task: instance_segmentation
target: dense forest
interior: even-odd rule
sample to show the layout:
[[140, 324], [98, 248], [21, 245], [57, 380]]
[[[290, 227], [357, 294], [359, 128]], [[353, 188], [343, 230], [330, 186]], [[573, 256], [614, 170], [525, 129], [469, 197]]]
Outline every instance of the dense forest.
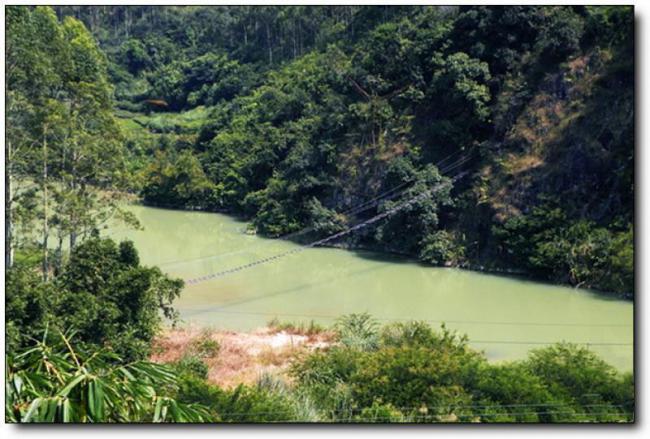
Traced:
[[[525, 361], [492, 365], [460, 335], [415, 322], [380, 326], [367, 315], [344, 316], [332, 330], [337, 346], [296, 360], [291, 370], [293, 388], [268, 381], [228, 390], [209, 384], [199, 355], [166, 366], [149, 362], [153, 341], [165, 319], [177, 319], [172, 303], [184, 286], [155, 267], [141, 266], [134, 244], [101, 238], [101, 230], [111, 221], [138, 228], [138, 221], [125, 206], [133, 200], [160, 207], [230, 213], [248, 220], [249, 233], [308, 242], [330, 236], [383, 213], [394, 212], [381, 222], [332, 242], [338, 246], [402, 254], [427, 264], [516, 273], [539, 279], [593, 289], [631, 299], [634, 294], [634, 20], [632, 7], [268, 6], [61, 6], [6, 8], [5, 268], [7, 276], [7, 419], [16, 422], [71, 422], [180, 421], [521, 422], [630, 421], [635, 388], [631, 374], [621, 375], [586, 349], [564, 344], [533, 351]], [[540, 403], [556, 409], [540, 411]]]
[[[521, 271], [540, 278], [632, 296], [633, 290], [633, 148], [634, 107], [633, 18], [631, 8], [545, 7], [295, 7], [227, 8], [71, 7], [57, 9], [59, 16], [73, 15], [84, 22], [107, 55], [108, 78], [114, 86], [118, 121], [127, 129], [129, 164], [139, 177], [132, 187], [148, 204], [238, 213], [251, 220], [255, 232], [276, 237], [309, 228], [313, 235], [325, 235], [369, 217], [426, 187], [466, 171], [468, 175], [373, 230], [351, 236], [343, 245], [367, 247], [411, 255], [432, 264]], [[397, 187], [402, 190], [394, 198], [353, 215], [342, 213]]]
[[[10, 170], [17, 178], [61, 182], [50, 201], [70, 212], [67, 218], [51, 218], [52, 232], [69, 236], [72, 244], [81, 231], [93, 228], [101, 214], [91, 215], [90, 186], [118, 188], [139, 194], [145, 203], [169, 207], [233, 212], [246, 218], [257, 233], [277, 237], [308, 229], [308, 236], [324, 236], [383, 211], [430, 186], [443, 183], [441, 189], [375, 228], [354, 235], [338, 244], [407, 254], [433, 264], [525, 272], [531, 276], [633, 296], [633, 90], [634, 82], [632, 9], [615, 7], [499, 8], [462, 7], [90, 7], [56, 7], [63, 28], [39, 30], [40, 43], [26, 27], [9, 42], [10, 107], [29, 107], [30, 120], [15, 121], [15, 135], [50, 143], [46, 177], [31, 160], [17, 156]], [[25, 228], [31, 214], [17, 206], [15, 217]], [[90, 143], [102, 138], [102, 148], [86, 146], [72, 137], [84, 135]], [[354, 208], [388, 192], [390, 196], [358, 212]], [[53, 121], [66, 114], [78, 115], [63, 129]], [[60, 144], [80, 145], [70, 151], [59, 153]], [[37, 84], [24, 72], [41, 71]], [[93, 111], [92, 123], [79, 112]], [[84, 68], [83, 75], [70, 75], [77, 68]]]

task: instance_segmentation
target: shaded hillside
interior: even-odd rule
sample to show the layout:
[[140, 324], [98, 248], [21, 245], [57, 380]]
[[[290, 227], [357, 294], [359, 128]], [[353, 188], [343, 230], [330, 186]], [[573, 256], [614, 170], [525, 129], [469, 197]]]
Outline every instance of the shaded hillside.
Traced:
[[[233, 212], [248, 217], [257, 232], [276, 237], [310, 228], [304, 239], [333, 233], [390, 208], [431, 187], [441, 188], [372, 229], [351, 235], [345, 243], [410, 254], [434, 264], [521, 270], [537, 277], [631, 295], [633, 291], [633, 183], [634, 123], [633, 12], [627, 7], [422, 7], [118, 8], [92, 19], [82, 7], [59, 8], [59, 14], [74, 13], [87, 22], [109, 54], [119, 107], [132, 111], [123, 119], [128, 127], [135, 122], [147, 131], [131, 130], [131, 145], [145, 202], [186, 208]], [[127, 10], [134, 17], [129, 28], [108, 32]], [[201, 106], [196, 119], [167, 113], [183, 111]], [[218, 22], [224, 34], [212, 38]], [[165, 105], [146, 106], [147, 99]], [[449, 180], [463, 171], [463, 179]]]

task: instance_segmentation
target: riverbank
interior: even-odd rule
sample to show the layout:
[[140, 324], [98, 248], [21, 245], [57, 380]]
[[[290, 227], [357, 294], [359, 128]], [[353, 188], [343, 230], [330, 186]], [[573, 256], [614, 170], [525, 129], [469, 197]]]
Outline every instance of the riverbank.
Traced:
[[[438, 328], [443, 321], [452, 329], [468, 335], [474, 348], [485, 351], [490, 360], [515, 360], [524, 358], [531, 349], [543, 344], [564, 341], [590, 345], [601, 356], [621, 370], [632, 370], [633, 304], [628, 301], [610, 299], [586, 290], [562, 287], [509, 276], [482, 274], [475, 271], [426, 266], [412, 260], [371, 252], [313, 248], [227, 275], [187, 284], [175, 304], [181, 319], [188, 324], [229, 331], [249, 332], [265, 326], [272, 317], [302, 323], [315, 322], [328, 327], [341, 315], [366, 312], [383, 322], [415, 320], [425, 321]], [[143, 226], [143, 230], [108, 229], [107, 234], [117, 240], [128, 239], [134, 242], [143, 265], [158, 266], [173, 278], [195, 279], [296, 250], [297, 244], [284, 240], [265, 239], [244, 233], [246, 224], [228, 215], [181, 211], [132, 206], [130, 210]]]
[[[524, 269], [504, 266], [497, 263], [487, 264], [483, 262], [465, 260], [461, 263], [438, 266], [429, 264], [418, 259], [415, 255], [393, 249], [357, 244], [353, 244], [349, 242], [322, 244], [317, 247], [331, 248], [355, 252], [368, 252], [389, 257], [395, 257], [414, 262], [426, 267], [439, 267], [459, 269], [473, 272], [512, 277], [527, 281], [544, 283], [572, 288], [581, 288], [568, 282], [556, 281], [542, 277], [536, 276]], [[133, 204], [150, 208], [183, 212], [194, 212], [207, 214], [224, 215], [242, 223], [249, 224], [249, 218], [227, 209], [219, 210], [211, 210], [196, 208], [189, 206], [164, 205], [148, 203], [141, 199]], [[267, 240], [276, 240], [291, 243], [297, 245], [308, 245], [312, 240], [304, 239], [304, 235], [300, 235], [301, 231], [290, 234], [294, 239], [286, 239], [282, 236], [278, 237], [270, 237], [254, 233], [245, 228], [247, 236], [254, 236]], [[634, 302], [634, 292], [625, 294], [602, 290], [595, 288], [586, 288], [607, 298], [623, 299]]]
[[[223, 388], [233, 388], [240, 384], [254, 384], [264, 373], [287, 378], [286, 373], [293, 357], [298, 355], [330, 346], [333, 342], [333, 333], [323, 330], [312, 333], [306, 330], [266, 326], [249, 332], [217, 330], [195, 326], [179, 328], [167, 328], [155, 339], [151, 360], [158, 363], [167, 363], [180, 361], [185, 358], [197, 355], [207, 367], [207, 381]], [[212, 349], [201, 349], [201, 346], [212, 346]]]

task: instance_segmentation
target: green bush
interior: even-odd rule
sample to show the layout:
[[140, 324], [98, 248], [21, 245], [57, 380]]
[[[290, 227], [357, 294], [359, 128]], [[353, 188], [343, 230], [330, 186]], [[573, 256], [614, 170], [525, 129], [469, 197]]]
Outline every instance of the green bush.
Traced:
[[179, 296], [183, 281], [169, 278], [158, 269], [140, 266], [137, 252], [131, 243], [123, 242], [119, 247], [110, 239], [91, 238], [76, 246], [71, 253], [69, 261], [60, 275], [51, 282], [43, 283], [34, 271], [16, 266], [8, 271], [6, 319], [10, 346], [31, 344], [30, 336], [41, 331], [48, 325], [58, 328], [71, 328], [75, 330], [77, 343], [83, 347], [93, 346], [110, 348], [126, 361], [146, 358], [151, 350], [151, 341], [162, 323], [164, 317], [174, 321], [176, 314], [171, 304]]
[[305, 335], [310, 336], [325, 332], [327, 328], [317, 323], [313, 320], [310, 320], [308, 324], [304, 322], [297, 323], [280, 321], [279, 319], [273, 318], [266, 324], [270, 329], [278, 331], [285, 331], [289, 333]]
[[525, 364], [531, 372], [537, 376], [554, 395], [572, 400], [581, 405], [607, 403], [627, 405], [630, 401], [621, 400], [622, 395], [620, 391], [623, 380], [613, 367], [609, 365], [586, 348], [564, 343], [541, 349], [533, 350]]
[[421, 406], [431, 407], [433, 414], [444, 414], [457, 405], [466, 405], [472, 400], [465, 387], [472, 378], [472, 374], [477, 366], [476, 360], [470, 356], [457, 355], [441, 350], [434, 350], [423, 347], [389, 347], [360, 356], [356, 372], [349, 378], [354, 400], [362, 407], [371, 406], [375, 401], [392, 404], [396, 407], [406, 407], [416, 409]]
[[211, 330], [206, 330], [197, 338], [193, 340], [191, 344], [190, 349], [194, 354], [200, 358], [208, 358], [216, 356], [220, 350], [221, 347], [218, 341], [213, 339], [211, 336]]
[[527, 360], [500, 364], [489, 364], [483, 354], [468, 347], [466, 338], [444, 328], [435, 332], [425, 323], [409, 322], [389, 325], [382, 328], [379, 342], [375, 350], [365, 351], [341, 345], [304, 355], [292, 363], [291, 374], [296, 383], [296, 390], [316, 402], [324, 419], [357, 422], [401, 422], [530, 422], [631, 421], [634, 407], [634, 384], [631, 374], [621, 375], [587, 349], [561, 344], [534, 351]]
[[196, 377], [203, 380], [207, 379], [209, 370], [207, 365], [204, 362], [201, 357], [194, 355], [184, 355], [181, 359], [174, 363], [173, 365], [177, 371], [181, 374]]
[[[148, 75], [151, 85], [148, 95], [157, 99], [164, 99], [174, 111], [204, 105], [214, 105], [226, 100], [230, 100], [247, 89], [252, 83], [252, 70], [249, 65], [244, 65], [221, 54], [208, 53], [188, 61], [177, 61], [162, 67]], [[129, 55], [130, 69], [134, 62], [141, 64], [147, 61], [134, 60], [134, 56], [140, 53], [132, 50], [125, 55]]]
[[444, 230], [439, 230], [425, 237], [421, 244], [421, 248], [419, 256], [420, 260], [436, 265], [457, 265], [464, 259], [464, 247], [458, 243], [452, 233]]
[[357, 406], [352, 397], [351, 390], [349, 383], [350, 378], [357, 368], [360, 351], [344, 347], [334, 347], [326, 351], [318, 350], [304, 357], [299, 358], [291, 365], [290, 374], [296, 381], [298, 385], [298, 390], [303, 392], [313, 400], [317, 402], [319, 410], [329, 417], [333, 417], [342, 412], [348, 412]]
[[179, 389], [175, 399], [183, 403], [200, 405], [207, 408], [212, 418], [219, 422], [245, 423], [256, 422], [290, 422], [304, 420], [300, 415], [299, 400], [285, 389], [274, 386], [268, 387], [264, 385], [250, 386], [240, 385], [233, 389], [226, 390], [207, 382], [201, 377], [196, 374], [184, 372], [180, 374]]
[[184, 151], [180, 153], [168, 153], [158, 152], [154, 160], [145, 171], [145, 184], [142, 190], [142, 195], [145, 203], [164, 206], [172, 206], [189, 209], [216, 209], [220, 203], [218, 198], [217, 187], [209, 181], [197, 157], [189, 151]]
[[[373, 405], [369, 407], [363, 408], [359, 414], [347, 420], [353, 422], [376, 423], [394, 423], [403, 422], [410, 419], [405, 417], [403, 413], [398, 409], [394, 408], [391, 404], [387, 404], [373, 403]], [[339, 417], [338, 421], [345, 422], [345, 418]]]
[[493, 232], [499, 241], [504, 259], [541, 277], [578, 286], [594, 288], [618, 293], [626, 297], [632, 297], [634, 290], [634, 246], [632, 225], [628, 226], [626, 230], [610, 230], [585, 220], [571, 222], [561, 209], [548, 206], [536, 207], [527, 215], [513, 217], [504, 224], [493, 228]]
[[431, 326], [424, 322], [416, 321], [409, 321], [390, 324], [383, 327], [381, 333], [381, 347], [425, 347], [429, 349], [436, 349], [445, 350], [460, 355], [467, 353], [469, 350], [467, 336], [458, 334], [454, 331], [450, 330], [443, 324], [439, 331], [435, 331]]
[[7, 351], [13, 351], [20, 346], [31, 342], [41, 331], [45, 322], [50, 319], [51, 307], [50, 301], [57, 294], [52, 285], [42, 283], [42, 277], [31, 267], [17, 262], [11, 269], [6, 271], [5, 292], [5, 314]]
[[537, 415], [539, 411], [551, 412], [556, 404], [562, 404], [565, 400], [552, 394], [541, 379], [522, 363], [489, 364], [485, 363], [478, 372], [478, 378], [472, 392], [474, 399], [479, 402], [480, 408], [474, 411], [474, 416], [482, 416], [482, 421], [487, 422], [547, 422], [566, 419], [560, 415], [547, 414]]
[[338, 319], [335, 325], [335, 329], [338, 339], [343, 345], [354, 349], [365, 350], [373, 350], [377, 348], [379, 344], [378, 323], [366, 312], [361, 314], [352, 314], [344, 316]]

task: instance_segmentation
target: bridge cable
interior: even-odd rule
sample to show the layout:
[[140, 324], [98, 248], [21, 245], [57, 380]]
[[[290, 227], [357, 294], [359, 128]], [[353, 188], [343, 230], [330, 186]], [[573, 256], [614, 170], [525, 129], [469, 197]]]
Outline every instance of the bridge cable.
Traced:
[[254, 267], [293, 254], [324, 244], [369, 226], [402, 210], [411, 206], [415, 203], [431, 195], [442, 188], [462, 178], [468, 172], [461, 172], [451, 179], [447, 184], [441, 183], [432, 189], [427, 190], [385, 211], [355, 225], [345, 230], [282, 253], [277, 254], [273, 256], [257, 260], [247, 264], [196, 278], [185, 280], [189, 284], [196, 284]]
[[[395, 194], [395, 191], [415, 181], [415, 178], [412, 178], [356, 206], [353, 206], [337, 214], [340, 215], [354, 215], [374, 207], [382, 201], [390, 200], [406, 192], [408, 188]], [[248, 246], [243, 249], [231, 252], [227, 252], [190, 259], [170, 261], [158, 264], [159, 267], [171, 267], [179, 265], [183, 265], [198, 261], [239, 254], [247, 253], [261, 244], [256, 245]], [[450, 164], [440, 171], [440, 173], [445, 173], [461, 166], [468, 162], [473, 158], [470, 152], [461, 157]], [[275, 239], [290, 239], [310, 232], [314, 230], [314, 226], [309, 226], [297, 231], [276, 237]], [[443, 159], [440, 163], [446, 160], [461, 151], [461, 149]]]

